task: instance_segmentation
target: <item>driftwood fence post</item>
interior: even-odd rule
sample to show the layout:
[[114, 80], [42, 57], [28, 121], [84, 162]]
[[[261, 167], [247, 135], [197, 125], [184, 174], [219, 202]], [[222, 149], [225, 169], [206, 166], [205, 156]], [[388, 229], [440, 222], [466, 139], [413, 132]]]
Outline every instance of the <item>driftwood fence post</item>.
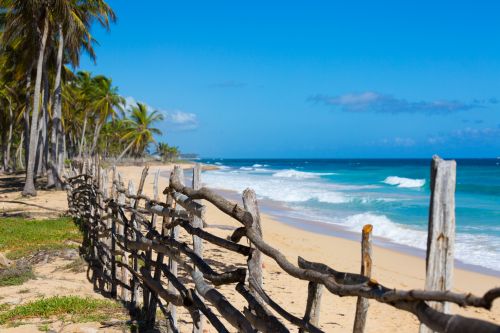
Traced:
[[[372, 269], [372, 235], [373, 225], [368, 224], [363, 227], [362, 231], [361, 254], [361, 274], [369, 278], [371, 277]], [[367, 299], [359, 296], [357, 300], [355, 320], [354, 322], [353, 333], [360, 333], [364, 332], [365, 327], [368, 308], [369, 304]]]
[[[150, 326], [154, 325], [154, 322], [151, 322], [149, 317], [150, 311], [151, 301], [152, 303], [150, 292], [148, 288], [144, 288], [143, 293], [143, 304], [148, 322]], [[159, 197], [158, 184], [160, 172], [160, 169], [157, 170], [154, 177], [153, 186], [153, 200], [158, 201]], [[151, 272], [152, 250], [148, 249], [146, 252], [145, 268], [149, 277], [151, 277]], [[145, 236], [149, 238], [152, 237], [152, 232], [156, 231], [156, 227], [157, 215], [153, 213], [151, 216], [151, 223], [148, 232]]]
[[[263, 284], [262, 269], [262, 254], [260, 250], [254, 248], [254, 250], [249, 258], [247, 262], [248, 266], [248, 275], [250, 283], [250, 290], [259, 301], [261, 299], [253, 286], [254, 282], [257, 285], [254, 287], [261, 289]], [[260, 215], [255, 192], [251, 189], [244, 190], [242, 199], [243, 199], [244, 208], [252, 215], [253, 221], [251, 228], [256, 232], [259, 237], [262, 237], [262, 233], [260, 219]]]
[[[169, 312], [171, 317], [171, 325], [167, 326], [168, 333], [172, 333], [178, 329], [177, 322], [177, 310], [175, 305], [170, 303], [168, 307]], [[183, 171], [180, 167], [176, 165], [171, 175], [171, 180], [176, 179], [180, 184], [184, 184], [184, 179]], [[169, 269], [171, 273], [175, 278], [178, 274], [178, 264], [173, 258], [169, 257]], [[170, 229], [170, 237], [174, 240], [178, 240], [179, 232], [179, 226], [176, 226]], [[178, 293], [175, 287], [172, 282], [169, 282], [168, 287], [168, 291], [174, 294]]]
[[[121, 290], [121, 299], [125, 302], [129, 302], [129, 291], [125, 286], [130, 286], [129, 277], [129, 272], [125, 266], [121, 266], [121, 277], [120, 279], [122, 283]], [[126, 231], [124, 227], [125, 222], [118, 213], [117, 218], [122, 223], [119, 223], [117, 233], [120, 239], [125, 239], [126, 235]], [[121, 263], [128, 265], [129, 259], [128, 253], [125, 249], [121, 249], [123, 252], [121, 259]], [[122, 192], [118, 192], [118, 196], [117, 201], [118, 205], [125, 205], [125, 194]], [[118, 183], [120, 188], [124, 188], [124, 185], [121, 174], [118, 172]]]
[[[133, 307], [137, 307], [138, 294], [139, 288], [139, 282], [137, 276], [139, 273], [138, 252], [137, 249], [132, 251], [133, 256], [132, 260], [133, 260], [132, 266], [135, 273], [132, 280], [131, 291], [131, 303]], [[136, 194], [133, 187], [130, 194], [135, 194], [138, 196], [142, 195], [146, 177], [147, 177], [149, 169], [149, 165], [146, 165], [143, 169], [139, 183], [139, 185]], [[135, 230], [139, 230], [136, 213], [132, 212], [130, 220], [131, 234], [131, 239], [135, 242], [138, 238]], [[135, 200], [130, 202], [132, 207], [135, 211], [139, 208], [140, 199]]]
[[[453, 276], [454, 260], [455, 220], [455, 198], [456, 176], [456, 161], [446, 161], [437, 156], [433, 156], [431, 167], [431, 193], [429, 213], [428, 234], [426, 262], [426, 279], [425, 290], [447, 291], [451, 289]], [[440, 312], [449, 313], [449, 304], [442, 302], [429, 302], [429, 305]], [[420, 333], [434, 332], [421, 323], [420, 329]]]
[[[129, 274], [130, 280], [126, 280], [130, 282], [130, 304], [132, 308], [136, 307], [137, 282], [135, 274], [130, 274], [130, 272], [127, 268], [127, 273]], [[133, 212], [130, 217], [129, 222], [125, 229], [125, 246], [129, 245], [128, 244], [128, 240], [135, 240], [134, 223], [133, 224], [134, 216]], [[137, 258], [135, 250], [131, 250], [130, 253], [131, 254], [127, 253], [128, 256], [126, 264], [130, 266], [137, 273], [136, 266]], [[135, 186], [133, 181], [129, 179], [128, 188], [128, 195], [135, 195]], [[138, 200], [130, 197], [129, 204], [133, 208]], [[130, 265], [130, 256], [132, 260], [132, 265]]]
[[[154, 324], [156, 317], [156, 312], [157, 306], [159, 302], [158, 295], [155, 291], [151, 291], [150, 302], [148, 311], [147, 319], [150, 324]], [[162, 269], [164, 257], [164, 253], [157, 252], [156, 263], [154, 270], [154, 279], [157, 283], [161, 283]], [[161, 235], [162, 238], [167, 236], [168, 230], [168, 226], [171, 220], [171, 217], [167, 215], [164, 215], [162, 220]], [[167, 193], [165, 201], [166, 205], [169, 209], [175, 209], [175, 204], [170, 193]], [[171, 175], [167, 178], [170, 179]]]
[[[304, 322], [308, 322], [318, 328], [321, 300], [323, 289], [323, 285], [313, 282], [308, 282], [308, 294], [306, 306], [305, 314], [303, 318]], [[302, 333], [306, 332], [304, 328], [300, 328], [298, 333]]]
[[[108, 206], [108, 213], [110, 217], [108, 220], [108, 224], [111, 223], [111, 234], [110, 238], [111, 242], [111, 254], [112, 252], [111, 261], [111, 274], [112, 278], [111, 283], [111, 295], [116, 298], [117, 294], [117, 282], [118, 278], [117, 274], [116, 253], [116, 238], [117, 231], [116, 220], [117, 216], [114, 215], [111, 207]], [[113, 165], [112, 170], [112, 181], [110, 198], [116, 201], [118, 196], [117, 191], [117, 183], [118, 179], [117, 177], [116, 166]]]
[[[202, 169], [201, 164], [197, 163], [193, 169], [192, 186], [193, 190], [199, 190], [201, 187], [201, 173]], [[195, 235], [192, 236], [193, 242], [193, 248], [195, 253], [201, 258], [203, 258], [203, 246], [202, 239]], [[201, 311], [198, 311], [199, 315], [199, 319], [197, 323], [193, 323], [193, 333], [199, 333], [203, 332], [204, 320], [204, 316]], [[190, 222], [192, 227], [202, 229], [203, 227], [203, 216], [199, 217], [194, 214], [190, 214]], [[202, 203], [199, 199], [194, 201], [198, 203]], [[198, 270], [197, 266], [194, 270]]]

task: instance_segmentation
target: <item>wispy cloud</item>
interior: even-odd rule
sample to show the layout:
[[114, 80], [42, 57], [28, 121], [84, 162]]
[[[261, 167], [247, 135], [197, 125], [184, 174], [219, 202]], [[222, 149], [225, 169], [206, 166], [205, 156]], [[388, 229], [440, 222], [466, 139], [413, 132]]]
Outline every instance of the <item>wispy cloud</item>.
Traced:
[[210, 84], [211, 87], [220, 88], [242, 88], [247, 86], [247, 83], [234, 80], [225, 80], [227, 81], [218, 82]]
[[415, 139], [406, 137], [395, 137], [393, 138], [385, 138], [375, 142], [373, 142], [373, 145], [378, 146], [382, 146], [401, 147], [411, 147], [416, 145], [417, 143]]
[[453, 100], [416, 101], [410, 101], [403, 98], [399, 98], [389, 95], [369, 91], [360, 93], [352, 93], [336, 96], [319, 94], [311, 96], [307, 100], [317, 103], [321, 103], [325, 105], [330, 106], [335, 110], [354, 113], [369, 112], [392, 113], [413, 113], [436, 114], [445, 114], [474, 109], [483, 107], [487, 104], [491, 104], [496, 103], [496, 99], [484, 100], [475, 100], [471, 102], [464, 102]]
[[[179, 131], [192, 130], [198, 128], [199, 124], [198, 119], [196, 114], [182, 111], [177, 109], [171, 110], [167, 110], [159, 108], [156, 108], [144, 102], [139, 102], [146, 105], [147, 109], [150, 111], [156, 110], [164, 115], [164, 123], [168, 131], [169, 130]], [[126, 109], [136, 105], [138, 101], [132, 97], [125, 97], [126, 105]]]
[[481, 128], [467, 127], [446, 132], [443, 132], [431, 135], [421, 138], [400, 137], [384, 138], [366, 143], [370, 146], [389, 147], [401, 147], [405, 148], [419, 146], [435, 146], [437, 147], [453, 145], [480, 146], [488, 144], [495, 144], [500, 142], [500, 123], [498, 126], [484, 127]]
[[173, 128], [177, 130], [191, 130], [195, 129], [199, 127], [197, 116], [193, 113], [189, 113], [178, 110], [171, 111], [162, 111], [164, 112], [167, 123], [173, 125]]
[[500, 139], [500, 124], [496, 127], [486, 127], [480, 128], [466, 127], [462, 129], [458, 129], [447, 133], [430, 136], [427, 139], [427, 143], [434, 145], [444, 144], [452, 142], [457, 143], [463, 144], [474, 143], [485, 143], [498, 142]]
[[457, 130], [451, 133], [452, 137], [466, 140], [475, 139], [481, 139], [500, 138], [500, 127], [495, 128], [491, 127], [481, 128], [474, 128], [468, 127], [463, 129]]

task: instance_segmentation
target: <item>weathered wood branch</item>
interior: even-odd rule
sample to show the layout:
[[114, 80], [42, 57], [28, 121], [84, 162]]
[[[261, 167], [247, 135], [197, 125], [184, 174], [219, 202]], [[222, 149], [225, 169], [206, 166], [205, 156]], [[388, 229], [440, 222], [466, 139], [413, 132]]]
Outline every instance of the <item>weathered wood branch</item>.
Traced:
[[198, 271], [193, 271], [190, 273], [195, 284], [196, 288], [200, 295], [210, 302], [227, 321], [241, 332], [250, 333], [254, 332], [252, 326], [242, 313], [237, 310], [220, 292], [206, 284], [203, 278], [203, 274]]
[[[284, 333], [289, 331], [283, 324], [258, 301], [246, 286], [242, 283], [237, 283], [236, 289], [247, 301], [249, 305], [249, 309], [244, 310], [244, 313], [247, 318], [258, 330], [262, 332], [277, 333]], [[255, 314], [251, 312], [254, 310]]]

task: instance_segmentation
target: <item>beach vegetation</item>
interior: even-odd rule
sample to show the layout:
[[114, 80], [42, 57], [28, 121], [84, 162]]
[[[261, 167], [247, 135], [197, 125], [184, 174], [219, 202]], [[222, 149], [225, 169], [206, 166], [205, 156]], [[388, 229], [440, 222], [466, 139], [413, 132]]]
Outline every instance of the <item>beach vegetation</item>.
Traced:
[[162, 134], [155, 124], [164, 118], [160, 111], [151, 111], [145, 104], [128, 105], [111, 78], [105, 75], [95, 75], [89, 72], [78, 70], [83, 53], [95, 61], [96, 57], [94, 47], [97, 42], [92, 34], [92, 25], [99, 25], [109, 30], [117, 18], [115, 12], [105, 0], [64, 1], [50, 1], [0, 0], [0, 171], [9, 172], [24, 171], [26, 177], [22, 194], [26, 196], [36, 196], [36, 181], [46, 177], [48, 188], [62, 189], [61, 177], [66, 161], [98, 154], [106, 158], [143, 157], [156, 143], [154, 136]]
[[17, 265], [13, 267], [3, 268], [0, 269], [0, 287], [10, 286], [21, 285], [28, 281], [35, 278], [35, 275], [32, 269], [31, 265], [22, 262]]
[[32, 318], [43, 319], [49, 319], [56, 318], [71, 322], [96, 322], [106, 320], [121, 314], [125, 315], [123, 309], [119, 303], [109, 300], [94, 299], [89, 297], [69, 296], [55, 296], [31, 301], [25, 304], [18, 305], [12, 308], [6, 307], [0, 309], [0, 325], [4, 325]]
[[20, 218], [0, 218], [0, 252], [5, 252], [9, 259], [15, 260], [43, 250], [47, 251], [56, 250], [73, 247], [82, 241], [82, 236], [80, 231], [71, 218], [64, 218], [41, 220], [35, 220]]
[[162, 133], [158, 128], [152, 126], [163, 119], [163, 115], [157, 110], [149, 111], [146, 105], [138, 102], [136, 105], [131, 107], [129, 118], [124, 120], [124, 135], [120, 138], [126, 142], [129, 142], [118, 158], [119, 161], [127, 152], [131, 152], [132, 155], [138, 157], [142, 156], [145, 152], [148, 146], [152, 143], [157, 143], [153, 136], [156, 134], [158, 135]]
[[157, 147], [157, 154], [161, 157], [164, 162], [171, 162], [179, 159], [180, 154], [180, 149], [176, 146], [171, 146], [166, 143], [160, 142]]

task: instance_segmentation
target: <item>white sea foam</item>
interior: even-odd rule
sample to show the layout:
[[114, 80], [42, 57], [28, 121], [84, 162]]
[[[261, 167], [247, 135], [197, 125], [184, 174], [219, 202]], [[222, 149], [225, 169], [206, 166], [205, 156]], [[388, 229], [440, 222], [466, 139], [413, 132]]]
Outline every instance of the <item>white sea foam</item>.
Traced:
[[[384, 238], [394, 243], [425, 250], [427, 245], [427, 230], [396, 223], [386, 216], [368, 212], [352, 215], [342, 218], [329, 218], [322, 217], [318, 214], [313, 217], [319, 221], [335, 224], [345, 228], [350, 231], [359, 233], [365, 224], [373, 224], [373, 236]], [[479, 234], [472, 234], [460, 232], [456, 234], [455, 253], [455, 258], [467, 264], [477, 265], [494, 270], [498, 271], [500, 266], [500, 257], [496, 251], [500, 246], [500, 238], [483, 233]]]
[[255, 168], [267, 167], [270, 165], [264, 164], [253, 164], [252, 167]]
[[427, 241], [427, 234], [425, 231], [411, 228], [395, 223], [389, 219], [386, 215], [379, 215], [368, 212], [364, 213], [351, 215], [341, 220], [339, 224], [341, 224], [349, 230], [355, 232], [360, 232], [365, 224], [369, 224], [373, 225], [373, 235], [376, 236], [385, 238], [398, 243], [422, 249], [425, 249]]
[[260, 197], [268, 198], [273, 200], [287, 202], [306, 202], [311, 200], [315, 200], [319, 202], [335, 204], [348, 202], [352, 199], [347, 195], [339, 191], [336, 185], [331, 185], [323, 182], [320, 187], [318, 182], [307, 178], [299, 183], [294, 179], [283, 177], [271, 177], [262, 173], [250, 174], [237, 169], [229, 172], [219, 171], [212, 171], [208, 172], [203, 175], [203, 180], [207, 185], [212, 187], [236, 191], [241, 193], [245, 188], [249, 187], [253, 188]]
[[[321, 174], [286, 170], [276, 171], [254, 167], [251, 171], [231, 168], [211, 171], [203, 173], [203, 182], [210, 187], [236, 191], [240, 193], [246, 188], [250, 187], [255, 190], [259, 198], [265, 198], [285, 203], [291, 209], [284, 214], [296, 214], [304, 219], [335, 224], [354, 232], [359, 233], [364, 224], [372, 224], [374, 228], [374, 235], [387, 239], [395, 243], [425, 250], [427, 239], [427, 233], [425, 227], [410, 226], [394, 222], [387, 215], [371, 212], [367, 212], [345, 216], [335, 216], [335, 209], [324, 210], [318, 206], [316, 215], [312, 213], [310, 209], [303, 210], [299, 207], [306, 204], [308, 208], [317, 203], [341, 205], [346, 203], [368, 205], [378, 202], [396, 202], [402, 200], [409, 200], [402, 194], [394, 194], [382, 197], [380, 192], [371, 192], [371, 189], [379, 187], [371, 185], [334, 184], [320, 178]], [[483, 232], [472, 227], [468, 227], [456, 234], [456, 258], [468, 264], [473, 264], [496, 270], [500, 267], [500, 257], [497, 250], [500, 246], [500, 238]], [[419, 180], [397, 177], [399, 180], [390, 185], [409, 185], [408, 181], [414, 181], [413, 187], [420, 187], [425, 184], [425, 180]], [[275, 176], [280, 173], [288, 176]], [[259, 169], [267, 172], [255, 172]], [[301, 176], [289, 176], [295, 173]]]
[[253, 170], [253, 167], [240, 167], [240, 170], [247, 171], [249, 171]]
[[406, 188], [419, 188], [425, 185], [426, 181], [425, 179], [414, 179], [395, 176], [388, 176], [383, 182], [389, 185], [397, 185], [397, 187]]
[[273, 177], [288, 178], [303, 179], [307, 179], [318, 178], [322, 176], [333, 175], [335, 175], [335, 173], [321, 173], [307, 172], [299, 171], [292, 169], [285, 169], [287, 170], [282, 170], [277, 172], [272, 175]]

